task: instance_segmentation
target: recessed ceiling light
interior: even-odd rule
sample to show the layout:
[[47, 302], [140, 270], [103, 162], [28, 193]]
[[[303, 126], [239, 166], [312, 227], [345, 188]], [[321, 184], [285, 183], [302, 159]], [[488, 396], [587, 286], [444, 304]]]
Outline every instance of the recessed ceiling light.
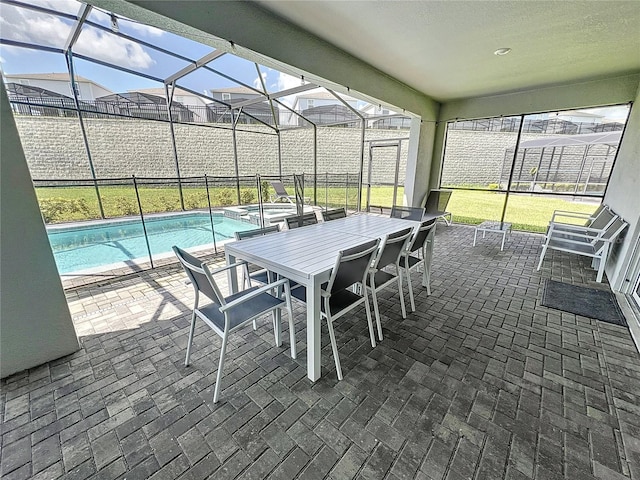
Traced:
[[500, 48], [493, 52], [497, 56], [502, 56], [506, 55], [511, 52], [511, 48]]

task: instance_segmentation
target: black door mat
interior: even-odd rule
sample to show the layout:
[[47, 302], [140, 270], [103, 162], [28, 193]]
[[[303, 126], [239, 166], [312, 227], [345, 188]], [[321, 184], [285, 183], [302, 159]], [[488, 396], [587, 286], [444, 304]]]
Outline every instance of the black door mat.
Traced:
[[546, 280], [544, 285], [542, 299], [542, 306], [552, 308], [618, 325], [627, 327], [627, 324], [613, 293], [609, 291], [579, 286], [552, 280]]

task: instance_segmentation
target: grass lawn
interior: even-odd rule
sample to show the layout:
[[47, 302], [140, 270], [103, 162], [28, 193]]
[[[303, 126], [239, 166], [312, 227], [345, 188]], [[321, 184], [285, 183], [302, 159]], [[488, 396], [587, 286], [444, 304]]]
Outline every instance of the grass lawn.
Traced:
[[[512, 223], [515, 230], [544, 232], [555, 209], [592, 213], [598, 206], [594, 203], [574, 202], [560, 198], [511, 194], [504, 221]], [[47, 188], [39, 187], [36, 191], [45, 220], [52, 223], [100, 218], [94, 187]], [[500, 220], [505, 194], [496, 192], [455, 190], [447, 208], [452, 214], [456, 223], [477, 224], [487, 220]], [[139, 210], [133, 186], [99, 187], [106, 217], [115, 217], [138, 214]], [[139, 187], [140, 200], [145, 213], [153, 213], [180, 210], [179, 194], [177, 187]], [[318, 186], [318, 205], [324, 206], [326, 198], [329, 207], [344, 206], [346, 199], [350, 208], [356, 208], [357, 188], [351, 185], [348, 191], [343, 188], [334, 187], [326, 189]], [[233, 188], [211, 187], [209, 191], [212, 206], [217, 207], [237, 204], [237, 191]], [[183, 188], [186, 209], [206, 208], [208, 204], [205, 188]], [[393, 200], [393, 187], [379, 186], [371, 188], [370, 204], [391, 207]], [[241, 203], [246, 204], [257, 203], [257, 192], [255, 188], [241, 188]], [[366, 205], [366, 188], [362, 190], [363, 205]], [[403, 189], [398, 187], [398, 200], [402, 199]], [[312, 192], [304, 192], [308, 197]]]
[[[594, 212], [599, 204], [595, 203], [575, 202], [556, 197], [547, 197], [522, 194], [510, 194], [505, 217], [505, 221], [513, 224], [512, 229], [539, 232], [544, 232], [555, 210], [565, 210], [577, 212], [590, 213]], [[453, 214], [454, 221], [459, 223], [478, 224], [486, 220], [500, 220], [505, 196], [504, 193], [460, 190], [455, 190], [451, 197], [447, 210]]]

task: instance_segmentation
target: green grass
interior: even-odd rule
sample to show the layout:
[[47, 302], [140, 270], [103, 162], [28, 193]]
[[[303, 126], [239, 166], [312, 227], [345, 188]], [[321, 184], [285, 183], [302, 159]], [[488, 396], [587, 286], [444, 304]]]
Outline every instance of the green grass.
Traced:
[[[36, 191], [45, 220], [50, 223], [75, 221], [100, 218], [94, 187], [43, 188], [39, 187]], [[516, 230], [544, 232], [555, 209], [592, 213], [597, 208], [595, 204], [573, 202], [559, 198], [511, 194], [504, 221], [511, 222]], [[478, 224], [486, 220], [500, 220], [505, 195], [503, 193], [465, 190], [455, 190], [447, 208], [453, 215], [456, 223]], [[140, 214], [133, 186], [99, 187], [106, 217], [115, 217]], [[140, 200], [145, 214], [181, 210], [178, 189], [174, 187], [139, 187]], [[237, 204], [237, 194], [235, 188], [211, 187], [209, 191], [212, 207], [218, 207]], [[208, 204], [205, 188], [183, 188], [186, 209], [206, 208]], [[391, 207], [393, 199], [393, 187], [377, 186], [371, 189], [370, 204]], [[332, 187], [326, 190], [327, 206], [332, 207], [345, 206], [345, 188]], [[241, 192], [242, 204], [257, 203], [257, 189], [242, 187]], [[346, 198], [351, 209], [356, 207], [357, 188], [351, 185]], [[318, 205], [325, 205], [325, 189], [319, 186], [317, 192]], [[362, 192], [362, 205], [366, 204], [366, 187]], [[398, 200], [402, 199], [403, 189], [398, 187]], [[312, 196], [312, 190], [304, 192], [306, 196]]]
[[[510, 194], [504, 221], [512, 223], [512, 229], [539, 232], [545, 232], [554, 210], [566, 210], [585, 213], [592, 213], [597, 208], [597, 204], [590, 203], [574, 202], [556, 197], [546, 197], [523, 194]], [[453, 214], [454, 220], [459, 223], [478, 224], [486, 220], [500, 220], [502, 212], [505, 194], [494, 192], [455, 190], [451, 197], [447, 210]]]

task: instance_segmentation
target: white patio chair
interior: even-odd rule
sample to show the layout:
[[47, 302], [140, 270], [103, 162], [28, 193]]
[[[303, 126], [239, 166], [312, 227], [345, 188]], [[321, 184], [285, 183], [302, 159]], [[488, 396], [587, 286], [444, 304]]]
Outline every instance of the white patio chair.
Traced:
[[[362, 295], [354, 292], [351, 288], [355, 285], [364, 285], [375, 254], [378, 250], [379, 238], [340, 252], [332, 271], [330, 279], [327, 283], [321, 286], [321, 315], [327, 322], [337, 375], [339, 380], [343, 379], [342, 372], [333, 324], [334, 321], [363, 303], [365, 307], [372, 347], [376, 347], [375, 335], [366, 287], [361, 289]], [[306, 288], [299, 288], [292, 291], [292, 296], [303, 302], [306, 302]]]
[[[377, 293], [381, 291], [392, 284], [397, 283], [401, 307], [402, 317], [406, 319], [406, 311], [402, 283], [402, 270], [400, 266], [400, 260], [405, 251], [412, 236], [413, 229], [410, 227], [400, 231], [387, 235], [382, 241], [369, 272], [369, 276], [367, 278], [366, 287], [371, 291], [378, 333], [378, 338], [381, 342], [383, 338], [379, 309]], [[393, 267], [393, 272], [385, 271], [385, 267]]]
[[[255, 287], [227, 296], [223, 296], [214, 279], [215, 274], [226, 272], [230, 269], [240, 267], [245, 262], [240, 262], [213, 270], [209, 269], [207, 265], [177, 246], [173, 246], [173, 250], [181, 263], [194, 288], [195, 298], [191, 321], [185, 362], [185, 366], [189, 366], [191, 349], [197, 316], [222, 338], [222, 343], [216, 380], [213, 402], [217, 404], [229, 334], [268, 312], [272, 312], [275, 340], [276, 346], [281, 346], [280, 319], [276, 313], [278, 309], [286, 308], [289, 318], [289, 324], [291, 351], [292, 358], [296, 358], [295, 334], [289, 282], [285, 279], [270, 283], [260, 288]], [[284, 298], [279, 298], [268, 293], [284, 287]], [[200, 294], [206, 296], [212, 302], [204, 306], [199, 306]]]
[[409, 293], [412, 312], [415, 312], [415, 302], [411, 277], [411, 271], [416, 269], [422, 266], [423, 276], [422, 284], [427, 290], [427, 294], [431, 295], [430, 284], [431, 263], [436, 223], [437, 219], [432, 217], [432, 219], [422, 222], [419, 228], [415, 231], [413, 236], [409, 241], [408, 245], [400, 259], [400, 267], [404, 269], [408, 284]]
[[[265, 269], [262, 269], [251, 272], [249, 270], [249, 265], [245, 263], [245, 268], [243, 268], [243, 287], [250, 288], [253, 281], [260, 285], [264, 285], [271, 282], [275, 279], [275, 275]], [[278, 224], [272, 226], [244, 231], [236, 232], [234, 234], [236, 240], [240, 241], [244, 239], [257, 237], [258, 236], [262, 236], [273, 233], [277, 233], [281, 230]]]
[[423, 216], [423, 220], [439, 219], [439, 218], [443, 219], [448, 226], [450, 226], [452, 222], [452, 215], [450, 212], [446, 211], [452, 192], [451, 190], [432, 189], [429, 193], [425, 201], [425, 215]]
[[347, 214], [344, 208], [335, 208], [337, 209], [322, 211], [322, 216], [324, 221], [329, 221], [342, 218], [346, 218]]
[[409, 207], [394, 205], [391, 210], [390, 217], [393, 218], [398, 218], [402, 219], [409, 220], [421, 221], [423, 216], [425, 212], [424, 208], [420, 207]]
[[537, 269], [539, 272], [545, 256], [548, 249], [556, 250], [593, 258], [592, 267], [597, 269], [597, 274], [596, 281], [601, 283], [607, 259], [613, 243], [616, 239], [628, 225], [617, 214], [613, 221], [608, 224], [606, 228], [600, 230], [588, 227], [582, 227], [582, 231], [574, 231], [568, 232], [564, 230], [557, 230], [553, 224], [550, 227], [545, 240]]
[[270, 202], [273, 203], [280, 200], [285, 200], [290, 203], [295, 204], [296, 200], [295, 196], [289, 195], [286, 189], [281, 181], [270, 181], [271, 185], [276, 193], [270, 196]]
[[290, 230], [296, 228], [319, 223], [315, 212], [311, 212], [300, 216], [296, 215], [294, 216], [286, 217], [285, 220], [288, 229]]
[[[601, 204], [593, 214], [587, 214], [580, 212], [574, 212], [559, 210], [554, 211], [552, 218], [548, 226], [547, 233], [552, 226], [557, 231], [574, 232], [583, 232], [585, 228], [591, 228], [596, 230], [600, 230], [604, 229], [617, 218], [617, 215], [605, 205]], [[571, 223], [569, 219], [575, 219]]]

